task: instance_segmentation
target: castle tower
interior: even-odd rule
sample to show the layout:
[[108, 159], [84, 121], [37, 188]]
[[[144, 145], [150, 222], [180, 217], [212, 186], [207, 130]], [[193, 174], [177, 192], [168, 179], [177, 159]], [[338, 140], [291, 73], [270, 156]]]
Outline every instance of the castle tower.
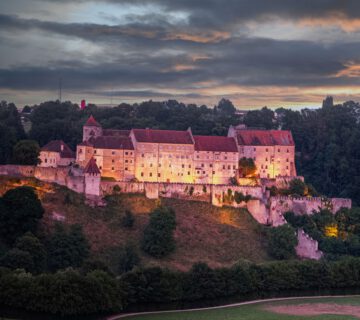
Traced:
[[85, 193], [86, 195], [99, 196], [100, 194], [100, 188], [101, 174], [99, 169], [94, 158], [91, 158], [87, 164], [84, 170], [85, 182]]
[[101, 136], [102, 136], [103, 133], [101, 125], [97, 122], [93, 116], [91, 115], [83, 127], [83, 141], [87, 141], [91, 138], [93, 137], [95, 138]]

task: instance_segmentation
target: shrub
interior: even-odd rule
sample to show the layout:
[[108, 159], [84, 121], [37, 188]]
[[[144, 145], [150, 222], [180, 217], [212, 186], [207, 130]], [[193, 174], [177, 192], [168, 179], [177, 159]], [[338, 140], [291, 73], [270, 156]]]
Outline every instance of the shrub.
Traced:
[[176, 226], [175, 213], [172, 208], [164, 207], [157, 207], [150, 215], [150, 220], [144, 231], [142, 242], [142, 249], [147, 253], [152, 256], [157, 258], [161, 258], [167, 255], [175, 250], [175, 241], [173, 235], [174, 230]]
[[281, 226], [269, 229], [268, 236], [268, 247], [270, 255], [277, 259], [287, 259], [295, 257], [295, 247], [298, 243], [296, 234], [294, 229], [286, 224]]
[[128, 210], [125, 211], [125, 215], [122, 219], [122, 223], [121, 223], [123, 227], [128, 228], [132, 228], [134, 224], [135, 220], [135, 218], [132, 212]]

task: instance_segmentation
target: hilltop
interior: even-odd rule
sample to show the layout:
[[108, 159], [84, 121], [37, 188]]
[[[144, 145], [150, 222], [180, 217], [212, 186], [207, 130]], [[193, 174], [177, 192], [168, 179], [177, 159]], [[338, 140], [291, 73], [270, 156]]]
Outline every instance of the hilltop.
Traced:
[[[67, 224], [81, 224], [90, 243], [93, 257], [105, 259], [110, 266], [114, 263], [112, 251], [114, 247], [124, 246], [129, 242], [135, 246], [141, 259], [141, 265], [146, 266], [157, 265], [179, 270], [188, 270], [195, 262], [202, 261], [213, 267], [221, 267], [230, 266], [240, 260], [244, 259], [255, 262], [261, 262], [269, 259], [266, 252], [265, 241], [262, 237], [262, 228], [245, 209], [225, 208], [217, 208], [208, 203], [170, 199], [161, 199], [162, 204], [173, 208], [176, 213], [177, 226], [175, 236], [177, 248], [174, 254], [160, 260], [149, 257], [140, 250], [139, 245], [143, 230], [148, 222], [150, 212], [158, 205], [159, 201], [147, 199], [144, 195], [138, 194], [119, 195], [107, 197], [107, 207], [93, 208], [86, 204], [83, 196], [58, 185], [46, 183], [33, 179], [16, 179], [2, 177], [0, 193], [4, 193], [8, 189], [24, 184], [33, 186], [37, 191], [45, 210], [45, 214], [42, 222], [43, 232], [50, 232], [55, 220], [60, 220]], [[132, 229], [125, 228], [120, 224], [126, 210], [130, 210], [135, 215], [135, 223]]]

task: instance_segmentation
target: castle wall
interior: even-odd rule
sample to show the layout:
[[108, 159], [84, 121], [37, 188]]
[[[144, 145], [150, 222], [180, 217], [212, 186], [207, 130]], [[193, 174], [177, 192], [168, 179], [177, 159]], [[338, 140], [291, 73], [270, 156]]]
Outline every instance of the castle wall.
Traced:
[[302, 258], [319, 260], [323, 256], [323, 252], [318, 249], [318, 243], [317, 241], [313, 239], [301, 229], [299, 229], [297, 233], [298, 243], [298, 244], [295, 249], [298, 257]]
[[306, 197], [295, 198], [291, 197], [282, 196], [280, 197], [270, 197], [270, 217], [272, 224], [276, 226], [286, 223], [285, 219], [283, 219], [283, 214], [288, 211], [291, 211], [298, 215], [311, 214], [315, 211], [319, 211], [321, 209], [328, 209], [334, 214], [343, 207], [346, 208], [351, 208], [352, 204], [350, 199], [336, 198], [330, 198], [330, 199], [315, 197], [310, 198]]
[[221, 206], [226, 205], [236, 207], [241, 207], [243, 204], [238, 204], [234, 201], [232, 196], [234, 196], [235, 192], [240, 192], [244, 195], [250, 195], [252, 198], [263, 199], [265, 192], [265, 188], [258, 186], [241, 186], [219, 185], [212, 185], [212, 204], [216, 206]]

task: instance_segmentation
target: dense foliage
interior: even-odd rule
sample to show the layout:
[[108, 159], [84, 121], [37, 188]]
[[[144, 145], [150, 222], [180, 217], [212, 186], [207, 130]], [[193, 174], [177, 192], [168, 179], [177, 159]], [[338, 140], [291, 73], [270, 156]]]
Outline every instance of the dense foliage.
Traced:
[[7, 191], [0, 200], [0, 237], [6, 242], [12, 244], [15, 240], [15, 239], [27, 232], [36, 232], [39, 220], [43, 217], [44, 210], [41, 203], [32, 187], [23, 186]]
[[14, 146], [13, 151], [13, 163], [21, 165], [36, 165], [40, 162], [39, 157], [40, 152], [40, 148], [37, 142], [38, 141], [30, 140], [21, 140]]
[[23, 127], [21, 123], [19, 112], [14, 104], [3, 101], [0, 104], [0, 164], [10, 163], [12, 159], [13, 146], [20, 140], [25, 138], [25, 133]]
[[142, 249], [147, 253], [152, 256], [157, 258], [161, 258], [169, 254], [175, 250], [175, 241], [173, 235], [173, 233], [176, 227], [176, 222], [175, 213], [173, 209], [168, 207], [157, 207], [154, 211], [150, 213], [150, 218], [149, 223], [145, 228], [143, 237], [142, 242]]
[[138, 268], [117, 278], [103, 271], [97, 270], [83, 273], [70, 269], [52, 274], [43, 274], [35, 276], [20, 270], [12, 271], [0, 268], [0, 297], [1, 305], [34, 311], [65, 315], [75, 315], [102, 312], [116, 312], [121, 310], [128, 304], [193, 301], [214, 299], [237, 296], [245, 299], [249, 297], [256, 298], [284, 295], [302, 295], [306, 292], [326, 293], [331, 289], [341, 289], [343, 293], [352, 292], [360, 288], [360, 258], [349, 258], [333, 262], [317, 261], [287, 261], [257, 264], [243, 262], [228, 268], [213, 269], [202, 263], [195, 264], [192, 269], [187, 272], [178, 272], [154, 267], [143, 269]]
[[298, 242], [297, 240], [296, 231], [289, 225], [286, 224], [281, 226], [268, 229], [268, 244], [269, 252], [272, 257], [276, 259], [288, 259], [296, 257], [295, 248]]
[[334, 216], [328, 209], [321, 210], [311, 215], [296, 215], [292, 212], [287, 212], [285, 215], [286, 220], [295, 228], [301, 228], [312, 237], [319, 242], [319, 249], [326, 253], [329, 258], [337, 258], [340, 256], [345, 255], [360, 256], [360, 209], [356, 207], [351, 209], [340, 209]]

